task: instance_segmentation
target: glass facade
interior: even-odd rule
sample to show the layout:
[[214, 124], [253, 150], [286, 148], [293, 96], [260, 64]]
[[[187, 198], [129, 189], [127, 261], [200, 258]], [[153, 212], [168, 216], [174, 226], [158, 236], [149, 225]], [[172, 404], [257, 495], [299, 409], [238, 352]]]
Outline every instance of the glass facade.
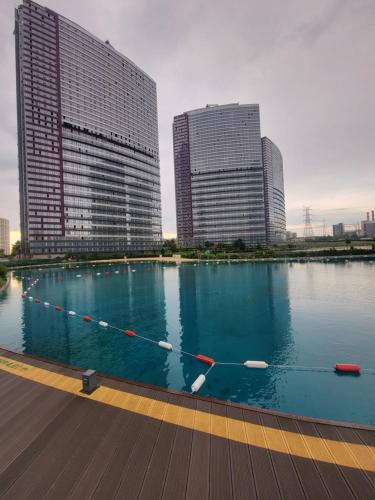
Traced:
[[286, 229], [285, 206], [284, 192], [283, 161], [282, 156], [276, 145], [268, 137], [263, 137], [262, 142], [265, 192], [266, 224], [267, 242], [271, 244], [281, 242], [286, 240]]
[[77, 25], [52, 11], [33, 2], [26, 0], [16, 11], [16, 51], [21, 227], [23, 252], [33, 254], [62, 254], [66, 252], [84, 252], [107, 253], [152, 250], [161, 247], [161, 213], [156, 84], [150, 77], [128, 59], [116, 51], [108, 42], [101, 41]]
[[10, 236], [9, 223], [8, 219], [2, 218], [0, 218], [0, 255], [2, 254], [9, 255], [10, 253]]
[[179, 244], [184, 247], [196, 246], [205, 242], [231, 244], [240, 237], [247, 244], [264, 244], [266, 240], [264, 181], [259, 105], [249, 105], [230, 104], [220, 106], [215, 105], [185, 113], [175, 117], [173, 125], [177, 215], [177, 233]]

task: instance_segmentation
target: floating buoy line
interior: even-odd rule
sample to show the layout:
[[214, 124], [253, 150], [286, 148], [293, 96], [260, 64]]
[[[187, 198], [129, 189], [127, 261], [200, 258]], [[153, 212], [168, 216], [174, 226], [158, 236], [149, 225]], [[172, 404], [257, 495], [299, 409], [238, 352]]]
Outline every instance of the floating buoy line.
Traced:
[[[88, 315], [82, 315], [72, 310], [65, 309], [59, 305], [54, 305], [49, 302], [42, 302], [40, 298], [29, 295], [34, 287], [39, 283], [39, 277], [29, 284], [29, 287], [22, 294], [22, 298], [36, 304], [42, 304], [46, 308], [50, 307], [57, 311], [79, 318], [86, 322], [92, 322], [97, 324], [104, 329], [111, 329], [124, 334], [129, 337], [135, 337], [153, 344], [159, 347], [181, 356], [188, 356], [194, 358], [204, 364], [209, 365], [209, 368], [203, 373], [198, 376], [191, 386], [191, 393], [197, 393], [205, 382], [208, 375], [215, 366], [240, 366], [252, 369], [266, 369], [270, 368], [283, 370], [298, 371], [323, 372], [328, 372], [340, 374], [350, 374], [359, 375], [362, 373], [371, 374], [375, 374], [375, 369], [361, 369], [358, 364], [350, 363], [351, 364], [338, 363], [333, 367], [319, 367], [288, 365], [272, 365], [264, 361], [256, 360], [247, 360], [243, 362], [225, 362], [217, 361], [213, 358], [203, 354], [195, 354], [176, 348], [172, 344], [162, 340], [154, 340], [139, 334], [132, 330], [124, 329], [111, 324], [105, 321], [95, 319]], [[105, 271], [104, 276], [110, 273]], [[80, 274], [75, 277], [81, 277]]]

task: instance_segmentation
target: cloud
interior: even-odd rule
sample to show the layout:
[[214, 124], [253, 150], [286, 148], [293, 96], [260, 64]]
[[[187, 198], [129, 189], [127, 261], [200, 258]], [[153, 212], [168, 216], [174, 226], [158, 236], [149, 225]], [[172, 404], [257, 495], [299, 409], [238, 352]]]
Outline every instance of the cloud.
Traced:
[[[288, 224], [302, 223], [302, 206], [311, 204], [321, 219], [331, 220], [345, 218], [347, 222], [359, 220], [365, 211], [375, 206], [375, 174], [373, 154], [375, 103], [373, 92], [375, 85], [375, 64], [373, 50], [375, 43], [375, 2], [371, 0], [317, 0], [313, 2], [306, 0], [263, 0], [240, 0], [233, 2], [218, 0], [179, 2], [164, 0], [153, 2], [149, 0], [64, 0], [39, 0], [44, 4], [76, 22], [102, 39], [109, 39], [116, 49], [128, 56], [156, 80], [158, 91], [159, 127], [162, 188], [163, 233], [175, 233], [174, 177], [171, 127], [174, 115], [211, 103], [260, 103], [262, 134], [268, 136], [279, 146], [284, 158], [287, 216]], [[16, 114], [13, 23], [16, 0], [3, 0], [0, 4], [0, 40], [2, 48], [0, 111], [0, 216], [9, 217], [13, 230], [19, 229]], [[335, 207], [347, 207], [347, 211], [338, 211]]]

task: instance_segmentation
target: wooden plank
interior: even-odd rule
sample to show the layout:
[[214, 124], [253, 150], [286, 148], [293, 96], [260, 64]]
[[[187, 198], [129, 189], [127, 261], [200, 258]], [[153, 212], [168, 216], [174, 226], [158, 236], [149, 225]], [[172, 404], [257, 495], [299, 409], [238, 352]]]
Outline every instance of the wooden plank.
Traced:
[[[62, 464], [61, 471], [53, 482], [49, 479], [46, 485], [48, 492], [44, 494], [43, 499], [48, 499], [53, 500], [57, 498], [67, 498], [70, 492], [80, 477], [85, 466], [107, 435], [112, 421], [120, 410], [109, 406], [105, 406], [94, 404], [95, 410], [90, 410], [89, 416], [77, 430], [75, 439], [81, 444], [77, 447], [72, 441], [71, 450], [71, 455], [65, 465]], [[40, 488], [39, 489], [35, 498], [42, 498]]]
[[[254, 476], [250, 456], [250, 451], [248, 446], [241, 443], [236, 440], [239, 436], [236, 436], [237, 428], [229, 426], [229, 440], [231, 473], [233, 493], [233, 498], [240, 500], [246, 500], [256, 498], [256, 492]], [[226, 409], [227, 416], [240, 421], [243, 422], [243, 413], [241, 409], [229, 406]], [[243, 424], [241, 432], [245, 437], [246, 435], [245, 426]]]
[[17, 392], [11, 391], [5, 399], [1, 398], [0, 425], [0, 433], [6, 432], [10, 434], [13, 425], [19, 424], [18, 417], [27, 417], [27, 410], [34, 405], [37, 398], [42, 394], [46, 394], [46, 391], [44, 387], [37, 384], [25, 382], [21, 387], [17, 388]]
[[[152, 455], [158, 442], [160, 432], [162, 425], [162, 420], [155, 418], [146, 418], [146, 424], [143, 428], [127, 462], [123, 470], [120, 485], [115, 498], [119, 499], [130, 498], [137, 498], [140, 494], [144, 479], [149, 467]], [[166, 405], [158, 405], [155, 401], [148, 405], [151, 413], [155, 416], [155, 410], [154, 406], [158, 408], [159, 418], [162, 418], [166, 411]], [[169, 395], [162, 393], [159, 395], [161, 401], [167, 402], [171, 399]], [[161, 494], [163, 483], [159, 483], [159, 498]], [[165, 454], [168, 450], [168, 445], [162, 449]], [[169, 426], [168, 432], [171, 432], [171, 427]], [[162, 458], [166, 462], [166, 456]], [[146, 492], [149, 493], [148, 487]], [[143, 498], [151, 498], [147, 496]]]
[[[122, 443], [125, 438], [130, 418], [135, 416], [128, 412], [121, 410], [117, 410], [116, 416], [112, 421], [108, 430], [103, 440], [93, 454], [92, 458], [81, 471], [81, 477], [79, 477], [70, 494], [71, 500], [81, 500], [86, 497], [90, 498], [98, 487], [100, 482], [104, 481], [103, 476], [108, 472], [108, 468], [114, 463], [116, 467], [122, 465], [116, 461], [116, 456]], [[121, 467], [117, 470], [121, 471]]]
[[64, 402], [61, 406], [61, 410], [54, 419], [52, 415], [50, 422], [43, 431], [36, 435], [32, 442], [14, 459], [0, 476], [0, 495], [10, 488], [27, 469], [40, 453], [49, 445], [50, 441], [54, 436], [57, 430], [61, 429], [73, 415], [72, 407], [70, 405], [75, 397], [67, 395]]
[[299, 434], [299, 430], [295, 420], [284, 417], [278, 417], [279, 427], [289, 433], [285, 439], [296, 470], [305, 493], [308, 497], [320, 499], [331, 498], [328, 490], [323, 480], [315, 463], [312, 459], [307, 459], [298, 457], [298, 452], [303, 448], [304, 454], [309, 454], [308, 448], [301, 434]]
[[0, 388], [1, 399], [1, 403], [0, 412], [6, 409], [4, 405], [13, 399], [16, 394], [16, 397], [18, 393], [27, 387], [27, 383], [25, 384], [23, 379], [15, 375], [9, 374], [0, 370], [0, 375], [2, 375], [3, 383]]
[[[176, 406], [168, 406], [166, 413], [168, 420], [167, 422], [162, 422], [157, 440], [154, 447], [147, 469], [146, 473], [140, 493], [140, 498], [153, 500], [153, 499], [162, 497], [164, 487], [176, 434], [178, 427], [169, 422], [174, 420], [178, 425], [182, 412], [182, 407]], [[180, 455], [184, 454], [186, 450], [180, 450]]]
[[375, 488], [375, 473], [369, 472], [368, 470], [375, 461], [375, 456], [370, 449], [364, 446], [360, 446], [364, 444], [358, 435], [358, 434], [351, 429], [347, 428], [336, 428], [342, 440], [348, 443], [350, 448], [352, 448], [350, 444], [358, 445], [353, 452], [356, 460], [358, 464], [362, 469], [374, 488]]
[[[47, 391], [42, 387], [39, 395], [30, 403], [25, 411], [9, 425], [9, 432], [6, 436], [2, 438], [2, 445], [0, 448], [0, 472], [2, 472], [15, 457], [32, 442], [36, 435], [40, 433], [61, 410], [61, 405], [71, 396], [59, 391]], [[48, 397], [46, 392], [49, 392]]]
[[359, 465], [350, 451], [350, 446], [342, 441], [342, 438], [334, 426], [332, 426], [317, 424], [316, 427], [321, 437], [325, 439], [325, 443], [335, 460], [338, 460], [341, 455], [346, 456], [347, 461], [352, 465], [348, 467], [339, 466], [341, 472], [350, 486], [355, 495], [359, 498], [375, 498], [375, 492], [368, 478], [358, 466]]
[[[95, 490], [92, 495], [92, 499], [114, 498], [119, 488], [123, 471], [141, 434], [142, 429], [149, 423], [149, 418], [133, 413], [128, 413], [129, 416], [122, 434], [119, 438], [115, 454], [110, 459], [107, 464], [103, 464], [104, 472]], [[140, 395], [145, 395], [146, 389], [140, 389]], [[142, 404], [140, 401], [138, 404]]]
[[[263, 499], [276, 499], [281, 498], [280, 492], [271, 458], [271, 454], [266, 445], [264, 434], [261, 430], [257, 431], [252, 431], [251, 429], [247, 428], [246, 432], [254, 477], [255, 485], [258, 498]], [[259, 425], [261, 424], [259, 414], [255, 412], [243, 410], [244, 421]]]
[[206, 416], [196, 413], [194, 425], [196, 425], [199, 418], [200, 424], [200, 428], [203, 428], [207, 431], [205, 433], [194, 430], [193, 434], [190, 461], [186, 494], [186, 499], [196, 500], [198, 499], [203, 500], [209, 498], [209, 484], [210, 462], [210, 452], [211, 438], [209, 434], [210, 430], [210, 414], [211, 404], [205, 401], [197, 400], [197, 410], [201, 412], [206, 412]]
[[[352, 491], [349, 487], [337, 466], [333, 463], [328, 463], [333, 461], [330, 453], [324, 442], [320, 442], [316, 441], [309, 441], [308, 447], [310, 452], [316, 457], [315, 462], [320, 474], [324, 479], [325, 484], [330, 493], [332, 498], [340, 498], [340, 500], [349, 499], [353, 499], [354, 497]], [[306, 434], [311, 435], [314, 437], [320, 437], [314, 425], [309, 422], [298, 421], [297, 425], [303, 435], [304, 431]]]
[[[210, 459], [210, 499], [225, 499], [233, 497], [231, 472], [230, 453], [228, 438], [229, 432], [227, 427], [227, 423], [224, 419], [220, 420], [212, 419], [211, 426], [213, 432], [226, 436], [222, 438], [211, 436]], [[213, 412], [217, 415], [225, 417], [226, 415], [226, 410], [224, 406], [212, 403], [211, 408], [211, 412]], [[214, 428], [219, 426], [222, 428]]]
[[48, 442], [44, 444], [39, 438], [39, 446], [35, 450], [33, 459], [25, 469], [20, 472], [17, 482], [10, 488], [4, 496], [4, 499], [9, 498], [24, 498], [27, 494], [34, 498], [42, 498], [72, 454], [75, 449], [80, 446], [81, 442], [79, 430], [83, 428], [87, 423], [93, 425], [98, 418], [99, 414], [102, 409], [88, 401], [82, 400], [79, 398], [74, 398], [64, 410], [60, 418], [54, 419], [51, 423], [51, 427], [55, 430]]
[[[273, 463], [275, 472], [279, 486], [283, 496], [287, 498], [300, 499], [304, 499], [305, 497], [303, 490], [301, 486], [300, 480], [290, 456], [286, 444], [277, 432], [276, 428], [277, 422], [277, 417], [269, 414], [262, 414], [260, 420], [263, 426], [268, 428], [265, 434], [266, 443], [270, 446], [273, 446], [273, 440], [279, 440], [278, 445], [283, 449], [283, 453], [271, 452], [271, 459]], [[272, 433], [272, 428], [275, 429]]]
[[[59, 390], [0, 371], [0, 434], [2, 442], [0, 448], [0, 497], [5, 498], [115, 498], [170, 499], [183, 498], [204, 499], [299, 498], [370, 498], [375, 497], [374, 474], [365, 469], [373, 468], [375, 432], [307, 422], [199, 399], [195, 399], [103, 378], [103, 386], [116, 387], [117, 391], [103, 391], [97, 401], [64, 392], [74, 389], [81, 373], [60, 367], [46, 374], [50, 381], [59, 379]], [[49, 364], [33, 359], [33, 366], [48, 369]], [[25, 363], [28, 358], [14, 355], [11, 359]], [[135, 398], [131, 394], [145, 396], [144, 400]], [[63, 380], [58, 374], [68, 375]], [[186, 408], [200, 411], [184, 411]]]
[[[193, 435], [193, 430], [189, 428], [180, 427], [177, 428], [175, 438], [171, 452], [170, 460], [164, 487], [163, 495], [163, 499], [168, 500], [173, 500], [185, 497], [187, 486], [188, 477]], [[193, 410], [196, 409], [197, 401], [190, 398], [185, 398], [183, 401], [184, 406]], [[180, 421], [181, 423], [190, 424], [189, 427], [193, 424], [193, 418], [189, 415], [183, 414]], [[188, 421], [185, 419], [192, 419]]]
[[360, 437], [361, 441], [369, 447], [375, 447], [375, 429], [374, 431], [364, 430], [355, 430], [355, 433]]

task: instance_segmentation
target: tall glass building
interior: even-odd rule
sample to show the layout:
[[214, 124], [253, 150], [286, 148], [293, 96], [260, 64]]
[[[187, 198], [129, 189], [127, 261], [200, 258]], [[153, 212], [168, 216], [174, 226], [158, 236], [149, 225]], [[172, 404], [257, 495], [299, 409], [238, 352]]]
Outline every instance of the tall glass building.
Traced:
[[174, 118], [173, 129], [177, 219], [177, 233], [179, 245], [183, 247], [193, 247], [207, 242], [214, 243], [232, 244], [237, 238], [250, 245], [264, 244], [270, 241], [267, 225], [268, 203], [275, 201], [265, 195], [268, 172], [272, 172], [272, 166], [266, 170], [264, 166], [261, 134], [259, 104], [240, 105], [235, 103], [226, 105], [209, 105], [204, 108], [186, 112]]
[[284, 188], [283, 165], [283, 161], [281, 153], [277, 146], [267, 137], [262, 137], [262, 143], [264, 174], [265, 194], [266, 228], [267, 242], [272, 243], [278, 243], [286, 240], [286, 228], [285, 207]]
[[69, 252], [118, 253], [156, 249], [161, 246], [161, 209], [156, 84], [146, 73], [112, 47], [110, 43], [101, 41], [73, 22], [42, 6], [28, 0], [16, 10], [15, 34], [16, 52], [20, 195], [22, 244], [24, 253], [37, 254], [62, 254]]
[[9, 255], [10, 253], [10, 235], [9, 224], [9, 220], [4, 218], [0, 218], [0, 255], [2, 254]]

